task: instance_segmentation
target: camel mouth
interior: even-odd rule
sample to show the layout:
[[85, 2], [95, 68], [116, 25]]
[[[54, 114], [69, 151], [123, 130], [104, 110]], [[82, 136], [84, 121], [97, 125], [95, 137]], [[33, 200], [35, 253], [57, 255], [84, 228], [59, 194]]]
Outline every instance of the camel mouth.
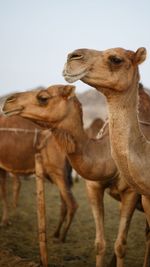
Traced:
[[7, 116], [17, 115], [21, 113], [21, 111], [25, 108], [23, 106], [15, 109], [7, 110], [2, 109], [2, 113]]
[[67, 82], [72, 83], [82, 79], [83, 78], [84, 78], [88, 71], [87, 69], [86, 69], [79, 73], [73, 74], [68, 73], [68, 72], [64, 67], [63, 73], [62, 74], [64, 78]]

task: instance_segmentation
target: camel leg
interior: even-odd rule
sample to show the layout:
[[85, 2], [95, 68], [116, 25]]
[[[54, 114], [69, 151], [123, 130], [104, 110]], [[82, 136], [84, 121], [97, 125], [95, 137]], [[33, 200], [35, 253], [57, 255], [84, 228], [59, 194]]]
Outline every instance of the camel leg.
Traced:
[[14, 209], [16, 209], [18, 202], [19, 196], [21, 185], [20, 177], [17, 175], [12, 174], [13, 178], [13, 205]]
[[[78, 204], [77, 204], [68, 184], [65, 178], [64, 177], [64, 180], [62, 176], [56, 176], [55, 174], [55, 182], [58, 187], [62, 198], [65, 203], [66, 207], [67, 207], [67, 211], [65, 225], [61, 235], [60, 240], [61, 242], [65, 242], [66, 236], [71, 224], [76, 211], [78, 207]], [[63, 209], [62, 214], [63, 212], [62, 223], [63, 223], [65, 218], [64, 217], [65, 213]], [[64, 210], [64, 207], [63, 208]]]
[[101, 186], [99, 182], [90, 181], [86, 181], [86, 185], [89, 201], [91, 206], [94, 219], [96, 228], [96, 236], [95, 240], [96, 254], [96, 267], [102, 267], [103, 265], [105, 251], [106, 243], [105, 245], [104, 232], [104, 203], [103, 205], [104, 190]]
[[64, 200], [63, 199], [61, 195], [60, 194], [61, 200], [61, 206], [60, 215], [60, 219], [57, 227], [54, 233], [54, 237], [59, 238], [60, 236], [60, 231], [63, 224], [65, 220], [67, 213], [67, 207]]
[[[64, 222], [67, 215], [67, 206], [63, 198], [60, 193], [61, 203], [60, 217], [58, 225], [54, 233], [54, 237], [59, 238], [60, 236], [60, 234], [61, 228]], [[72, 177], [72, 168], [68, 161], [69, 160], [66, 160], [65, 169], [66, 169], [65, 173], [62, 174], [62, 177], [64, 174], [66, 178], [66, 182], [68, 185], [69, 189], [71, 188], [73, 184]], [[65, 237], [66, 239], [66, 236]]]
[[123, 267], [124, 265], [124, 259], [126, 251], [126, 245], [128, 232], [131, 220], [134, 210], [135, 210], [137, 201], [139, 196], [134, 192], [130, 190], [128, 190], [122, 193], [121, 194], [121, 210], [119, 228], [117, 238], [115, 242], [115, 246], [114, 246], [117, 262], [117, 267]]
[[0, 177], [1, 175], [0, 180], [1, 192], [1, 196], [3, 205], [3, 213], [2, 218], [1, 225], [7, 225], [9, 224], [8, 217], [8, 208], [7, 193], [6, 186], [7, 180], [6, 176], [7, 178], [7, 173], [5, 171], [1, 170], [0, 171]]
[[146, 227], [145, 231], [146, 237], [146, 248], [145, 252], [144, 263], [143, 267], [150, 267], [150, 228], [146, 219]]
[[117, 262], [116, 255], [115, 253], [114, 253], [112, 258], [109, 264], [109, 267], [116, 267]]
[[41, 156], [38, 152], [35, 156], [35, 163], [36, 177], [36, 181], [37, 199], [37, 207], [38, 223], [39, 241], [40, 250], [41, 262], [43, 267], [48, 267], [48, 260], [47, 249], [46, 230], [46, 220], [45, 203], [45, 199], [44, 182], [44, 178], [42, 164]]
[[146, 217], [147, 221], [146, 234], [146, 248], [144, 260], [144, 264], [143, 267], [150, 267], [150, 197], [148, 196], [143, 196], [142, 194], [142, 203], [143, 207]]

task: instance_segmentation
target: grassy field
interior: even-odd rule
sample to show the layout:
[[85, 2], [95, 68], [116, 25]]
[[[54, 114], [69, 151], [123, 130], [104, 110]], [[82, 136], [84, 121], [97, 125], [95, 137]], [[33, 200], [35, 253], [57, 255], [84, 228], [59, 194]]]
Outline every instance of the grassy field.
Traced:
[[[53, 240], [52, 235], [59, 218], [60, 202], [59, 194], [56, 187], [48, 182], [46, 182], [46, 198], [47, 220], [47, 231], [48, 247], [49, 267], [95, 267], [95, 252], [94, 248], [95, 226], [87, 198], [83, 179], [79, 182], [74, 184], [73, 191], [76, 198], [78, 200], [79, 208], [72, 224], [65, 244], [58, 244]], [[10, 217], [12, 223], [9, 227], [0, 227], [0, 267], [34, 267], [38, 265], [39, 261], [39, 249], [37, 239], [37, 227], [36, 204], [35, 182], [33, 178], [32, 180], [23, 180], [18, 207], [15, 213], [12, 208], [12, 200], [11, 179], [10, 181], [8, 190], [9, 194]], [[133, 217], [128, 238], [128, 246], [126, 258], [126, 267], [142, 267], [145, 247], [145, 219], [144, 214], [136, 211]], [[113, 246], [117, 232], [119, 217], [119, 203], [106, 194], [105, 197], [105, 232], [107, 245], [106, 256], [106, 264], [109, 263], [113, 254]], [[2, 214], [1, 201], [0, 203], [0, 214]]]

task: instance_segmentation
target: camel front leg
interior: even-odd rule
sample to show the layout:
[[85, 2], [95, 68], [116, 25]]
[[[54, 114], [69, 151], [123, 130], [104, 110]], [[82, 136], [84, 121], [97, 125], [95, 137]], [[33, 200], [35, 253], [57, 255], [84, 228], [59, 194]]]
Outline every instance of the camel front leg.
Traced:
[[7, 186], [7, 173], [5, 171], [1, 170], [0, 171], [0, 183], [1, 191], [1, 195], [3, 206], [3, 211], [1, 223], [2, 227], [3, 225], [7, 225], [9, 224], [8, 217], [8, 208], [7, 193], [6, 184]]
[[104, 188], [102, 188], [99, 182], [91, 181], [86, 181], [87, 194], [88, 194], [89, 201], [91, 206], [94, 219], [96, 228], [96, 236], [95, 240], [96, 254], [96, 267], [103, 267], [104, 261], [105, 250], [106, 246], [104, 236], [104, 205], [103, 201], [104, 193]]
[[40, 250], [41, 262], [43, 267], [48, 267], [48, 258], [47, 249], [46, 230], [46, 221], [45, 202], [45, 197], [44, 182], [44, 178], [42, 162], [40, 153], [37, 153], [35, 156], [35, 162], [36, 180], [37, 199], [37, 207], [38, 223], [39, 241]]
[[3, 206], [3, 211], [1, 223], [2, 226], [5, 225], [9, 224], [8, 223], [8, 206], [7, 195], [6, 182], [7, 184], [6, 176], [7, 176], [5, 171], [0, 170], [0, 175], [1, 175], [0, 179], [1, 191], [1, 195]]
[[63, 199], [60, 193], [61, 200], [61, 204], [60, 217], [58, 225], [54, 233], [54, 237], [59, 238], [60, 236], [60, 231], [63, 224], [65, 220], [67, 213], [67, 207], [64, 200]]
[[147, 221], [146, 234], [146, 249], [145, 254], [144, 263], [143, 267], [150, 267], [150, 196], [143, 196], [142, 194], [142, 203], [143, 207], [146, 217]]
[[[60, 192], [60, 194], [64, 203], [67, 208], [67, 212], [65, 215], [65, 211], [66, 210], [62, 210], [61, 226], [63, 225], [64, 219], [66, 219], [64, 228], [61, 235], [60, 240], [61, 242], [65, 242], [67, 234], [73, 219], [75, 214], [78, 207], [78, 205], [71, 191], [70, 187], [67, 182], [65, 177], [62, 175], [60, 176], [55, 174], [55, 177], [53, 174], [53, 179], [58, 187]], [[63, 209], [64, 209], [64, 204], [62, 208]]]
[[122, 193], [121, 194], [121, 210], [118, 234], [117, 237], [115, 244], [115, 247], [114, 247], [117, 260], [117, 267], [123, 267], [124, 265], [124, 258], [126, 253], [126, 249], [127, 237], [130, 224], [133, 213], [136, 207], [136, 204], [138, 200], [139, 196], [140, 195], [138, 195], [130, 189], [128, 189]]
[[16, 209], [18, 202], [19, 196], [21, 185], [21, 183], [19, 175], [12, 174], [13, 180], [13, 205], [14, 209]]
[[144, 263], [143, 267], [150, 267], [150, 228], [146, 219], [146, 227], [145, 231], [146, 239], [146, 248], [145, 252]]

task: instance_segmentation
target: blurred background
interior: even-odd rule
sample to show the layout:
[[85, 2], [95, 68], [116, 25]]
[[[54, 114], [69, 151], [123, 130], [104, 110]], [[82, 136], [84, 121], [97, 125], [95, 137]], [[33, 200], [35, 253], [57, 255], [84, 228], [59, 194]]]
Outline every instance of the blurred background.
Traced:
[[[140, 68], [141, 76], [141, 80], [146, 87], [150, 87], [150, 77], [149, 73], [150, 67], [150, 59], [149, 55], [150, 47], [150, 36], [149, 32], [150, 20], [149, 12], [150, 8], [150, 0], [123, 1], [115, 0], [92, 0], [94, 1], [80, 0], [73, 1], [67, 0], [12, 0], [0, 0], [0, 95], [6, 94], [12, 91], [18, 91], [35, 88], [41, 86], [47, 87], [51, 84], [58, 83], [65, 83], [62, 74], [62, 69], [68, 53], [78, 48], [91, 48], [101, 50], [113, 47], [122, 47], [128, 49], [135, 50], [141, 46], [147, 47], [148, 55], [146, 62]], [[81, 82], [76, 82], [78, 92], [84, 92], [88, 87]]]

